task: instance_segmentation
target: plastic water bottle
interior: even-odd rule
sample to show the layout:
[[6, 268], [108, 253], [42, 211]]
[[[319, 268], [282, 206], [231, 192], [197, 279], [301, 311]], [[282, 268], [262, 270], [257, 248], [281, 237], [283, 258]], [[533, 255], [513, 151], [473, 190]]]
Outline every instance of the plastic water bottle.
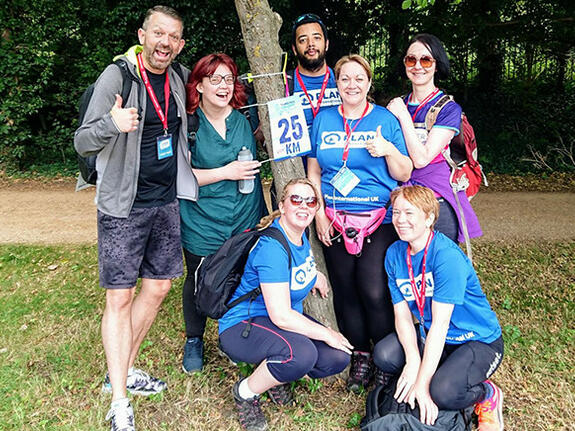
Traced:
[[[240, 193], [244, 194], [248, 194], [254, 191], [254, 179], [248, 180], [239, 180], [238, 185], [238, 189]], [[239, 152], [237, 160], [240, 161], [249, 161], [253, 160], [253, 156], [251, 152], [247, 147], [243, 146]]]

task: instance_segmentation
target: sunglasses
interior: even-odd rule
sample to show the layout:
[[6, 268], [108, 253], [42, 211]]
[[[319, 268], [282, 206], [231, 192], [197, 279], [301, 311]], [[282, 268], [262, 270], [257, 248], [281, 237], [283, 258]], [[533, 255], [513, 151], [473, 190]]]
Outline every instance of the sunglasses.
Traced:
[[226, 76], [215, 74], [213, 74], [208, 76], [209, 82], [213, 85], [219, 85], [223, 79], [225, 83], [226, 84], [231, 85], [235, 83], [236, 77], [232, 74], [224, 75]]
[[290, 202], [295, 206], [299, 206], [304, 202], [305, 202], [308, 208], [314, 208], [317, 206], [318, 202], [317, 197], [313, 196], [305, 197], [298, 195], [289, 195]]
[[427, 69], [432, 67], [435, 61], [436, 60], [429, 56], [423, 56], [418, 59], [413, 55], [407, 55], [404, 59], [404, 63], [406, 67], [415, 67], [418, 61], [423, 68]]
[[302, 15], [297, 18], [296, 19], [294, 23], [297, 24], [303, 21], [304, 20], [312, 20], [319, 23], [323, 24], [323, 23], [319, 16], [315, 14], [307, 13]]

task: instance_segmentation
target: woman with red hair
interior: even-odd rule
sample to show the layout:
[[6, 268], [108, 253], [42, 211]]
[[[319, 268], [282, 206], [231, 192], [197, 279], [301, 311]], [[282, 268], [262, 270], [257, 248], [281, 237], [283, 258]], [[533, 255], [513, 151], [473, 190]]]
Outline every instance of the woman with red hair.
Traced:
[[[255, 155], [256, 145], [249, 122], [237, 109], [245, 105], [246, 95], [243, 86], [237, 79], [237, 66], [227, 54], [218, 53], [205, 56], [196, 63], [186, 85], [188, 115], [198, 117], [193, 120], [199, 123], [195, 142], [190, 149], [190, 162], [200, 187], [198, 201], [180, 200], [181, 228], [183, 249], [188, 273], [183, 288], [183, 310], [187, 339], [184, 347], [183, 370], [187, 373], [201, 370], [203, 366], [203, 340], [206, 318], [198, 314], [195, 307], [195, 285], [194, 274], [203, 257], [213, 253], [230, 237], [255, 226], [266, 211], [259, 176], [260, 163], [256, 161], [238, 161], [238, 154], [244, 146]], [[250, 193], [241, 193], [238, 187], [240, 180], [254, 180], [254, 190]]]

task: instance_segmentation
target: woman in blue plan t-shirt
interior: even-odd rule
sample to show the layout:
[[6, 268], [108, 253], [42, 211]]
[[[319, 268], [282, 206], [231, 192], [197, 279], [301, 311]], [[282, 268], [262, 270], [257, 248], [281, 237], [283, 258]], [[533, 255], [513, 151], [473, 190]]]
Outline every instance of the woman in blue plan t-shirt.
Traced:
[[350, 391], [359, 392], [367, 387], [372, 377], [371, 349], [373, 345], [393, 331], [393, 310], [386, 284], [385, 270], [382, 266], [386, 250], [397, 238], [386, 206], [391, 190], [398, 186], [398, 181], [407, 181], [411, 175], [412, 163], [408, 156], [399, 122], [387, 109], [371, 103], [366, 99], [371, 86], [372, 73], [369, 64], [363, 57], [354, 54], [340, 58], [334, 68], [335, 76], [342, 103], [339, 107], [330, 108], [318, 113], [313, 123], [311, 141], [312, 149], [308, 161], [308, 177], [321, 191], [325, 206], [319, 209], [316, 218], [316, 228], [319, 239], [323, 243], [327, 269], [334, 295], [334, 306], [338, 327], [354, 346], [347, 386]]
[[[455, 101], [447, 102], [440, 111], [431, 129], [427, 130], [426, 117], [431, 108], [445, 95], [436, 85], [436, 79], [446, 79], [449, 75], [450, 67], [448, 57], [440, 40], [432, 34], [417, 34], [410, 42], [403, 58], [405, 69], [401, 73], [411, 81], [412, 91], [404, 98], [395, 98], [386, 106], [400, 121], [408, 151], [414, 165], [411, 182], [432, 189], [440, 204], [440, 215], [436, 225], [437, 229], [455, 242], [465, 242], [465, 237], [462, 225], [463, 221], [450, 184], [450, 168], [442, 152], [448, 148], [452, 138], [460, 132], [462, 109]], [[458, 195], [468, 232], [470, 238], [481, 236], [482, 232], [477, 218], [464, 191], [459, 191]]]
[[[458, 246], [441, 233], [433, 230], [439, 211], [439, 205], [431, 189], [416, 185], [403, 187], [392, 191], [393, 224], [400, 238], [388, 249], [385, 266], [389, 279], [389, 288], [394, 306], [396, 332], [383, 339], [374, 347], [374, 361], [384, 374], [399, 376], [395, 397], [398, 402], [407, 402], [413, 407], [418, 403], [422, 423], [433, 425], [439, 410], [459, 410], [473, 405], [479, 418], [479, 431], [503, 430], [502, 406], [503, 392], [489, 378], [500, 365], [503, 354], [503, 340], [499, 323], [482, 290], [477, 276], [469, 260]], [[417, 328], [413, 323], [413, 315], [420, 321]]]
[[219, 320], [220, 344], [222, 349], [232, 360], [258, 364], [254, 372], [248, 377], [237, 382], [232, 389], [241, 425], [248, 430], [267, 430], [266, 420], [259, 405], [259, 395], [265, 391], [276, 404], [293, 404], [290, 383], [306, 375], [313, 378], [320, 378], [340, 373], [349, 363], [352, 346], [342, 334], [324, 326], [303, 313], [303, 301], [310, 291], [316, 290], [325, 298], [328, 290], [326, 277], [317, 271], [314, 258], [305, 231], [313, 220], [320, 205], [318, 194], [310, 181], [304, 178], [292, 180], [285, 186], [279, 201], [279, 209], [270, 216], [263, 219], [259, 227], [274, 226], [287, 238], [291, 255], [291, 264], [286, 250], [275, 238], [261, 237], [249, 255], [241, 281], [230, 302], [260, 286], [262, 293], [255, 300], [242, 302], [232, 308]]

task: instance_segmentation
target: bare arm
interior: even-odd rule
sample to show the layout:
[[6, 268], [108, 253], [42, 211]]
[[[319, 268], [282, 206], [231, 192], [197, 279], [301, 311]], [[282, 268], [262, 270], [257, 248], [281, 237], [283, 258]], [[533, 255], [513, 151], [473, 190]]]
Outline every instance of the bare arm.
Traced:
[[199, 186], [203, 186], [225, 180], [245, 180], [254, 179], [256, 174], [259, 173], [260, 162], [255, 160], [251, 161], [238, 161], [236, 160], [222, 167], [210, 169], [193, 169], [194, 174], [198, 180]]
[[323, 341], [330, 346], [350, 354], [353, 347], [349, 342], [341, 333], [319, 324], [309, 319], [302, 314], [291, 308], [290, 292], [288, 283], [262, 283], [261, 288], [267, 311], [272, 322], [280, 328], [289, 331], [298, 333], [306, 336], [312, 339]]
[[432, 128], [428, 135], [426, 144], [424, 146], [418, 139], [412, 119], [402, 98], [396, 98], [389, 102], [387, 107], [399, 120], [409, 154], [415, 168], [422, 168], [426, 166], [448, 145], [455, 134], [455, 131], [448, 129], [436, 128]]
[[446, 337], [454, 305], [432, 301], [432, 323], [426, 339], [423, 357], [419, 370], [413, 392], [420, 408], [420, 420], [425, 424], [433, 425], [438, 415], [438, 409], [431, 397], [429, 391], [429, 386], [432, 378], [437, 369], [441, 355], [444, 349]]
[[376, 137], [372, 140], [366, 143], [366, 148], [372, 157], [385, 157], [390, 175], [396, 180], [404, 182], [410, 178], [413, 167], [412, 161], [409, 157], [404, 155], [389, 141], [382, 136], [381, 131], [381, 126], [378, 126], [376, 133]]

